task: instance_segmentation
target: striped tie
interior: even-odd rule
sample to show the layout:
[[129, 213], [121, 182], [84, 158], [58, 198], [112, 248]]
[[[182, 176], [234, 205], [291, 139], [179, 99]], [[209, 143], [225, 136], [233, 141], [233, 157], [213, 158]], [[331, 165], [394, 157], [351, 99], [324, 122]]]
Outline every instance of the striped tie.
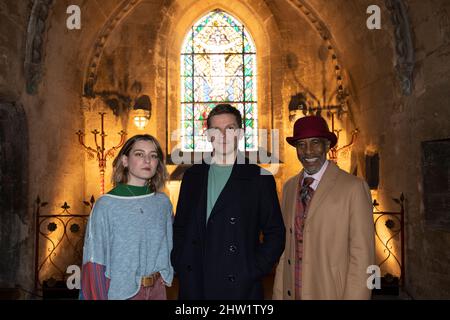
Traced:
[[301, 200], [304, 208], [304, 217], [305, 215], [308, 207], [312, 198], [314, 191], [311, 187], [310, 185], [314, 182], [314, 178], [310, 177], [305, 177], [303, 183], [300, 193]]

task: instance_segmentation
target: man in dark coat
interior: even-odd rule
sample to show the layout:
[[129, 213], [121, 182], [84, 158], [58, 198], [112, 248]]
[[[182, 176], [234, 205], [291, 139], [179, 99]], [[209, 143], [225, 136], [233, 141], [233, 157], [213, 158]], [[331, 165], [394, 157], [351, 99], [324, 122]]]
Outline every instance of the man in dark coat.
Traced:
[[219, 104], [210, 113], [207, 121], [209, 138], [213, 146], [213, 156], [208, 163], [195, 164], [184, 173], [173, 228], [173, 249], [171, 255], [172, 263], [179, 280], [179, 299], [263, 299], [262, 278], [270, 273], [284, 250], [285, 238], [285, 230], [276, 190], [275, 180], [269, 172], [254, 164], [250, 164], [238, 151], [238, 141], [243, 135], [241, 113], [229, 104]]

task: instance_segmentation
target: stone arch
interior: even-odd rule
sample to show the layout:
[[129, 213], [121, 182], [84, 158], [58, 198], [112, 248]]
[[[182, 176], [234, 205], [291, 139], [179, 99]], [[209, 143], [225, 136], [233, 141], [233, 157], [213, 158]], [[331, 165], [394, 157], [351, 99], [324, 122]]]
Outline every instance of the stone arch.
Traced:
[[318, 14], [305, 0], [300, 0], [296, 1], [288, 0], [305, 18], [305, 20], [309, 22], [313, 28], [324, 42], [327, 48], [332, 56], [337, 84], [337, 94], [344, 94], [346, 90], [346, 85], [351, 86], [351, 83], [345, 79], [346, 70], [343, 68], [339, 53], [338, 52], [338, 46], [336, 42], [333, 37], [332, 33]]
[[[331, 96], [341, 100], [343, 104], [344, 110], [348, 115], [345, 119], [340, 117], [340, 121], [343, 129], [339, 138], [338, 144], [342, 146], [354, 139], [352, 134], [360, 131], [360, 125], [355, 117], [355, 113], [359, 111], [359, 104], [356, 89], [353, 83], [350, 71], [345, 65], [342, 50], [346, 43], [339, 42], [334, 35], [332, 28], [329, 24], [330, 21], [326, 21], [320, 14], [324, 8], [318, 8], [312, 4], [312, 1], [304, 0], [287, 0], [288, 4], [302, 16], [316, 34], [322, 40], [322, 45], [325, 50], [327, 55], [331, 57], [331, 63], [332, 68], [331, 72], [337, 86], [327, 89], [332, 89]], [[361, 151], [353, 147], [352, 152], [348, 153], [348, 158], [345, 164], [340, 162], [341, 167], [351, 172], [358, 172], [358, 168], [362, 165], [363, 155]], [[355, 138], [359, 135], [355, 133]], [[324, 116], [325, 112], [321, 114]]]
[[90, 97], [94, 97], [94, 87], [97, 77], [98, 66], [100, 62], [102, 55], [104, 49], [109, 37], [120, 23], [130, 13], [131, 13], [142, 0], [130, 0], [132, 1], [123, 0], [113, 11], [101, 28], [95, 40], [90, 53], [87, 59], [87, 66], [84, 77], [83, 84], [83, 95]]
[[166, 105], [167, 123], [160, 126], [167, 125], [168, 133], [166, 140], [168, 154], [176, 146], [176, 142], [171, 140], [170, 134], [176, 130], [181, 118], [181, 114], [179, 110], [180, 90], [180, 55], [182, 42], [191, 25], [204, 15], [213, 10], [220, 9], [234, 16], [244, 24], [251, 35], [256, 45], [257, 51], [258, 79], [258, 96], [259, 114], [271, 115], [260, 122], [259, 127], [269, 129], [274, 127], [274, 104], [281, 105], [281, 101], [277, 101], [282, 94], [274, 94], [274, 91], [281, 91], [281, 84], [273, 80], [274, 74], [272, 70], [280, 67], [281, 51], [280, 34], [270, 9], [263, 0], [251, 5], [243, 1], [231, 0], [226, 3], [219, 1], [199, 2], [195, 1], [178, 1], [168, 8], [164, 19], [159, 30], [157, 42], [155, 47], [154, 65], [162, 65], [166, 68], [158, 69], [157, 77], [166, 79], [165, 83], [160, 83], [156, 91], [165, 94], [157, 95], [160, 99], [159, 105]]

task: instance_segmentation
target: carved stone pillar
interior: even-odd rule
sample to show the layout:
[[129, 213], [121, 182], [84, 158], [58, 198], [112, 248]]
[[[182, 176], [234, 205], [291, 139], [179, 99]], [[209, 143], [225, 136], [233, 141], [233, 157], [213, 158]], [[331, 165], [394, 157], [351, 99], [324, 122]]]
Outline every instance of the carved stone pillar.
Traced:
[[29, 94], [36, 94], [38, 90], [38, 86], [42, 75], [42, 66], [44, 51], [44, 43], [46, 28], [46, 23], [53, 0], [34, 0], [32, 9], [28, 25], [24, 66], [26, 85], [26, 89]]
[[412, 34], [406, 6], [402, 0], [385, 0], [385, 4], [391, 15], [391, 19], [393, 24], [394, 31], [396, 62], [395, 66], [399, 80], [400, 79], [402, 91], [404, 95], [411, 95], [413, 88], [413, 74], [415, 59], [413, 42], [412, 41]]

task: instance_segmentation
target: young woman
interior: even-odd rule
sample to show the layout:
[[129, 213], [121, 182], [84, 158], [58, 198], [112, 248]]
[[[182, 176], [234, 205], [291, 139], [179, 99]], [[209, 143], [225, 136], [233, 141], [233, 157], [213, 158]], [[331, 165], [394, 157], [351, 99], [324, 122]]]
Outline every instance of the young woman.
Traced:
[[166, 300], [165, 285], [170, 286], [173, 278], [173, 269], [170, 263], [170, 253], [172, 249], [172, 206], [167, 196], [161, 192], [167, 178], [167, 171], [164, 164], [164, 157], [158, 141], [150, 135], [136, 135], [127, 141], [113, 162], [113, 172], [112, 179], [114, 188], [97, 200], [92, 210], [86, 231], [84, 247], [80, 299], [92, 300], [117, 299]]

